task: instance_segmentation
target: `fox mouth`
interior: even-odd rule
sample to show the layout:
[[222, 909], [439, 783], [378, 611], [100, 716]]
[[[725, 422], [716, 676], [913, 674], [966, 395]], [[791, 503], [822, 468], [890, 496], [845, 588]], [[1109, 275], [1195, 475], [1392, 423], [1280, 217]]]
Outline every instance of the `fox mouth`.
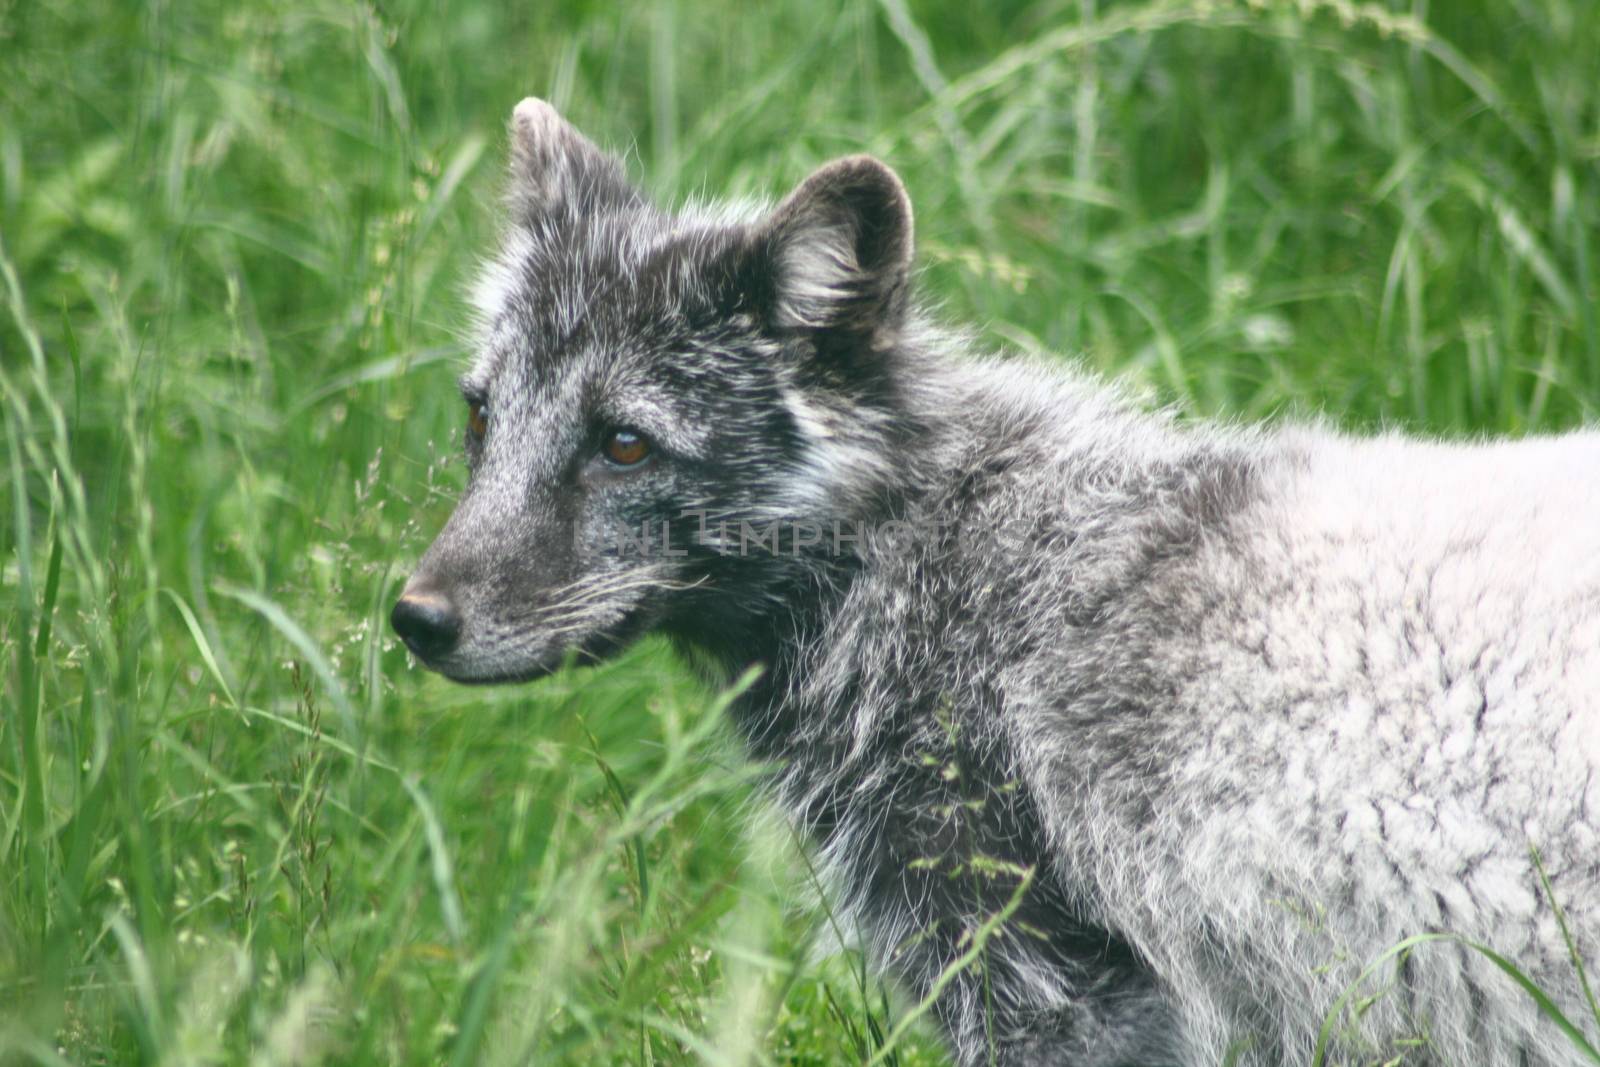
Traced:
[[418, 657], [420, 664], [459, 684], [487, 686], [533, 682], [554, 674], [565, 665], [565, 657], [552, 663], [540, 662], [512, 669], [493, 671], [489, 673], [464, 672], [447, 664], [436, 665]]
[[420, 646], [421, 642], [403, 636], [402, 640], [420, 665], [460, 684], [491, 685], [532, 682], [552, 675], [569, 665], [596, 665], [617, 654], [639, 636], [646, 627], [643, 620], [631, 614], [615, 624], [577, 640], [556, 645], [528, 658], [513, 656], [496, 657], [490, 650], [474, 649], [470, 638], [444, 652]]
[[709, 579], [703, 575], [692, 580], [650, 570], [567, 583], [537, 596], [535, 604], [525, 609], [464, 611], [457, 604], [472, 599], [424, 574], [414, 577], [391, 610], [390, 625], [421, 665], [459, 683], [488, 685], [534, 681], [554, 673], [569, 664], [594, 665], [612, 657], [663, 621], [666, 603], [659, 594], [665, 590], [676, 592], [697, 588]]

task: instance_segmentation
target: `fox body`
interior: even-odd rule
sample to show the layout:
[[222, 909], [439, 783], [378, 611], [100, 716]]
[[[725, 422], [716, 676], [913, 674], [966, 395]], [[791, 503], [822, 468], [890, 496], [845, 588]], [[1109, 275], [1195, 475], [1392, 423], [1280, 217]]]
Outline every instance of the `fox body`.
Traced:
[[[1309, 1063], [1326, 1013], [1368, 964], [1408, 936], [1446, 930], [1510, 956], [1573, 1017], [1585, 1003], [1556, 905], [1582, 954], [1600, 957], [1600, 434], [1468, 446], [1345, 437], [1319, 427], [1260, 430], [1187, 425], [1131, 404], [1113, 388], [1060, 368], [977, 356], [968, 338], [935, 325], [910, 295], [911, 209], [899, 179], [864, 156], [826, 165], [773, 209], [661, 211], [646, 201], [611, 159], [538, 100], [515, 109], [507, 236], [478, 289], [481, 346], [467, 376], [469, 481], [462, 500], [395, 607], [394, 625], [425, 664], [463, 682], [533, 679], [572, 657], [599, 658], [646, 631], [664, 632], [716, 676], [762, 667], [733, 710], [737, 732], [773, 770], [772, 795], [815, 842], [837, 899], [870, 956], [920, 998], [945, 976], [933, 1010], [961, 1064], [1176, 1065]], [[1330, 1031], [1335, 1062], [1563, 1065], [1580, 1057], [1522, 989], [1459, 940], [1420, 944], [1396, 962], [1386, 994]]]

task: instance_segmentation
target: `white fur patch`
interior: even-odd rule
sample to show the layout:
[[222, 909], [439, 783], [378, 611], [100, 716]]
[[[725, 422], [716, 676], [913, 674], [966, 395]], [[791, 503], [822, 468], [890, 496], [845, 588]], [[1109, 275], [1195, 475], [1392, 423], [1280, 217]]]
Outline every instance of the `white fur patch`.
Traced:
[[840, 227], [817, 226], [807, 228], [784, 244], [779, 253], [777, 268], [778, 320], [786, 328], [808, 328], [826, 325], [830, 320], [829, 307], [849, 294], [849, 286], [860, 270], [854, 250], [852, 234]]

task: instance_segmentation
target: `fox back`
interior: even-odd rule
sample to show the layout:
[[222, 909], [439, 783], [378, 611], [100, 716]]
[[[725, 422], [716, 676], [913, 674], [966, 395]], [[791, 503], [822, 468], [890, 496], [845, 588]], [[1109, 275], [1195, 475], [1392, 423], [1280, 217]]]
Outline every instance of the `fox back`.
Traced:
[[[732, 714], [749, 751], [772, 764], [771, 794], [814, 843], [840, 908], [879, 967], [926, 997], [960, 1063], [1119, 1065], [1310, 1062], [1326, 1013], [1367, 964], [1407, 937], [1444, 931], [1496, 946], [1572, 1014], [1584, 1001], [1555, 906], [1584, 952], [1600, 934], [1600, 436], [1465, 446], [1345, 438], [1318, 427], [1260, 430], [1184, 425], [1063, 368], [980, 356], [967, 336], [937, 325], [912, 296], [912, 213], [902, 182], [881, 162], [858, 156], [824, 166], [775, 206], [663, 212], [629, 183], [620, 166], [537, 99], [515, 109], [505, 239], [478, 286], [479, 353], [460, 385], [468, 407], [466, 493], [394, 607], [393, 624], [422, 662], [464, 683], [526, 680], [613, 652], [645, 632], [665, 633], [715, 679], [760, 667]], [[1332, 1034], [1334, 1058], [1537, 1065], [1583, 1062], [1527, 995], [1462, 942], [1437, 941], [1406, 954], [1389, 992]]]

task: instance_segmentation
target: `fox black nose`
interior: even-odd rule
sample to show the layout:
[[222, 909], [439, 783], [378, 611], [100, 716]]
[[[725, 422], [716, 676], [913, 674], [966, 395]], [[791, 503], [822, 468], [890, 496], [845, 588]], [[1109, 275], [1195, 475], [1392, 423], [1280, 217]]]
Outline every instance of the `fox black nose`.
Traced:
[[426, 661], [447, 653], [454, 647], [461, 632], [461, 618], [453, 603], [443, 594], [430, 590], [419, 590], [403, 594], [392, 610], [390, 620], [392, 627], [414, 653]]

